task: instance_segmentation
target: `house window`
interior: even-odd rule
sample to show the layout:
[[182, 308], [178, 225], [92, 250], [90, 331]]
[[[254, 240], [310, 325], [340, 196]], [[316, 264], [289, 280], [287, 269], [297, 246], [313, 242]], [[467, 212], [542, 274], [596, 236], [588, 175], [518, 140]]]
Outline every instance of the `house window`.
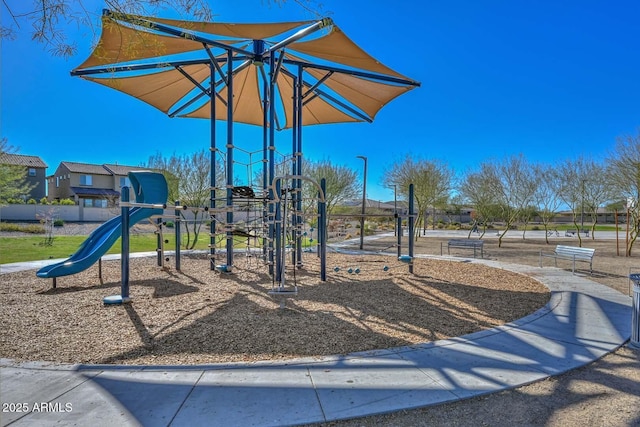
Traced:
[[120, 188], [124, 187], [125, 186], [130, 187], [131, 185], [130, 181], [128, 177], [120, 177]]
[[28, 170], [28, 174], [31, 178], [32, 177], [36, 176], [36, 169], [34, 168], [29, 168]]
[[80, 178], [80, 185], [87, 186], [92, 186], [92, 176], [90, 175], [81, 175]]
[[60, 177], [58, 176], [55, 177], [56, 181], [56, 188], [60, 186], [59, 185]]

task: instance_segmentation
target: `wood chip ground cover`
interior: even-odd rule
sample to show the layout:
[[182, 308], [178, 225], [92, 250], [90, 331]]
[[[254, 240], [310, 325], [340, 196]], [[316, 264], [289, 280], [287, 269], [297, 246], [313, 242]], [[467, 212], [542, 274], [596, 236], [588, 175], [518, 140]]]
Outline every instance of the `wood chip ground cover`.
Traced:
[[[328, 259], [328, 281], [320, 282], [317, 256], [310, 254], [304, 257], [304, 269], [286, 272], [287, 284], [298, 283], [299, 295], [288, 299], [284, 311], [279, 308], [280, 300], [268, 295], [273, 283], [265, 266], [255, 258], [237, 258], [233, 274], [222, 274], [209, 270], [209, 260], [202, 256], [183, 257], [181, 271], [159, 269], [154, 258], [131, 259], [131, 305], [104, 307], [101, 299], [120, 292], [120, 262], [103, 262], [103, 284], [99, 282], [97, 265], [78, 275], [58, 278], [58, 289], [51, 289], [51, 281], [36, 278], [34, 270], [4, 275], [0, 288], [1, 356], [17, 360], [37, 360], [74, 363], [168, 364], [195, 364], [323, 356], [408, 345], [457, 336], [497, 326], [529, 314], [549, 302], [549, 291], [534, 279], [503, 270], [465, 262], [428, 259], [415, 259], [414, 275], [409, 274], [407, 265], [387, 256], [331, 254]], [[348, 268], [360, 269], [360, 274], [348, 274]]]

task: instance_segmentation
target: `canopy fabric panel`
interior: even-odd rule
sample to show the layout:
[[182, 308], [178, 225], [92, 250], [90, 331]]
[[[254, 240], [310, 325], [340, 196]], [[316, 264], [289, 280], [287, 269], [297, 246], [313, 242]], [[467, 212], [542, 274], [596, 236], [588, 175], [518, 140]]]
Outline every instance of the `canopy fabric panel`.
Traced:
[[[128, 94], [137, 98], [149, 104], [166, 113], [168, 113], [172, 106], [195, 88], [194, 84], [184, 76], [181, 72], [176, 69], [169, 69], [171, 70], [131, 77], [109, 78], [95, 78], [86, 76], [82, 76], [82, 78], [98, 83]], [[202, 82], [209, 78], [210, 74], [210, 68], [207, 64], [186, 65], [182, 68], [198, 82]]]
[[201, 22], [144, 17], [144, 19], [188, 30], [211, 34], [221, 36], [244, 39], [266, 39], [286, 32], [301, 26], [310, 24], [314, 21], [302, 21], [292, 22], [256, 24], [217, 23]]
[[335, 25], [328, 35], [310, 41], [296, 42], [290, 44], [288, 49], [333, 62], [368, 71], [396, 77], [409, 80], [408, 78], [381, 63], [358, 46], [349, 38]]
[[[316, 97], [304, 104], [302, 110], [302, 126], [310, 125], [334, 123], [355, 122], [363, 121], [349, 115], [319, 97]], [[293, 78], [280, 73], [277, 80], [279, 91], [281, 95], [285, 112], [286, 122], [285, 128], [291, 128], [293, 125]]]
[[[374, 118], [381, 108], [395, 98], [405, 93], [414, 88], [413, 86], [401, 86], [382, 83], [347, 74], [334, 73], [322, 83], [331, 89], [337, 94], [346, 99], [364, 112], [372, 119]], [[319, 70], [306, 67], [305, 71], [318, 80], [322, 79], [329, 71]]]
[[[233, 120], [236, 122], [263, 126], [263, 106], [258, 83], [257, 69], [253, 66], [249, 66], [234, 74], [233, 79]], [[218, 91], [219, 97], [215, 97], [216, 107], [216, 120], [227, 120], [227, 106], [222, 100], [226, 101], [228, 98], [228, 89], [226, 85], [225, 87]], [[178, 115], [179, 117], [198, 118], [211, 118], [211, 105], [209, 100], [207, 102], [192, 112]]]
[[89, 57], [74, 70], [89, 68], [104, 65], [157, 57], [198, 50], [203, 48], [202, 43], [187, 39], [150, 33], [145, 31], [136, 30], [112, 20], [107, 17], [102, 17], [102, 31], [100, 39], [96, 47]]

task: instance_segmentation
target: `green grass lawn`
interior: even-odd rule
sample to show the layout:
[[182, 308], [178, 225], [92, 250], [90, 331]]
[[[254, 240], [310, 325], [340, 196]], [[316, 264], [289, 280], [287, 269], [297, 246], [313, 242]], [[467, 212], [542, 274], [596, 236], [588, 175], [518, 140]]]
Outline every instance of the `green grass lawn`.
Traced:
[[[75, 253], [88, 236], [55, 236], [52, 246], [44, 246], [45, 237], [41, 235], [36, 236], [0, 237], [0, 264], [61, 258], [66, 258]], [[130, 252], [142, 252], [155, 251], [157, 246], [157, 239], [156, 234], [131, 234], [130, 239]], [[209, 238], [207, 233], [201, 233], [195, 250], [208, 250]], [[175, 250], [175, 240], [173, 235], [165, 235], [165, 250]], [[117, 254], [121, 252], [121, 242], [119, 238], [107, 253], [112, 254]], [[234, 244], [235, 248], [245, 248], [247, 243], [246, 238], [236, 238]], [[216, 246], [220, 248], [225, 248], [225, 240], [221, 239]], [[314, 244], [304, 241], [303, 246]]]

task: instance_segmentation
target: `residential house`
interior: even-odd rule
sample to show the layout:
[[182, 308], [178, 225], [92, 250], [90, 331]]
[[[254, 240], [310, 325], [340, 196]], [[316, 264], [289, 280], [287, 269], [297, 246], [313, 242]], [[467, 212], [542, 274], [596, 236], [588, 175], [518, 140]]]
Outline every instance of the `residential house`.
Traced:
[[44, 197], [46, 197], [46, 170], [47, 166], [40, 157], [36, 156], [2, 153], [0, 156], [0, 164], [10, 165], [23, 167], [27, 170], [26, 177], [26, 181], [29, 186], [32, 187], [29, 193], [23, 196], [25, 200], [34, 199], [38, 201]]
[[87, 207], [107, 207], [115, 205], [120, 196], [120, 188], [126, 185], [130, 187], [128, 176], [129, 171], [144, 169], [136, 166], [128, 166], [112, 164], [105, 164], [101, 165], [71, 162], [61, 162], [54, 174], [48, 177], [49, 189], [48, 197], [50, 201], [65, 199], [73, 199], [77, 204]]

